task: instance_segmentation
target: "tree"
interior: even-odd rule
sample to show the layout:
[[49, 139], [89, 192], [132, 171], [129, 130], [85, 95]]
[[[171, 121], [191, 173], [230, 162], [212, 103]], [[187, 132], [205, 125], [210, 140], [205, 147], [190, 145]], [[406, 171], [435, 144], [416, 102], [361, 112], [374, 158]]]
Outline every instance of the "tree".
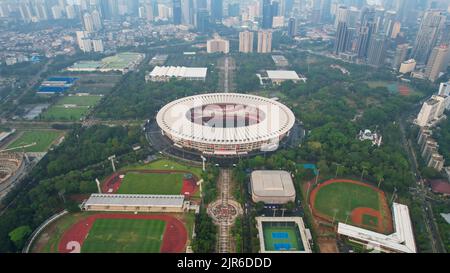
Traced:
[[24, 225], [16, 228], [9, 233], [9, 237], [12, 242], [13, 242], [17, 249], [21, 249], [24, 245], [28, 236], [30, 235], [32, 231], [30, 227], [26, 225]]

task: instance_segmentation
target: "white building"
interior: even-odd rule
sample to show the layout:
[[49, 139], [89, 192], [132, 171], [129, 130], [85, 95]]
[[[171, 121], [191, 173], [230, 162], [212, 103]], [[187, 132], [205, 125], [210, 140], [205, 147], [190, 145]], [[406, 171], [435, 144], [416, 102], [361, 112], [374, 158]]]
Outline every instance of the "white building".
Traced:
[[432, 126], [445, 117], [444, 112], [449, 97], [446, 97], [438, 95], [434, 95], [424, 103], [421, 110], [418, 115], [417, 119], [415, 121], [416, 124], [420, 126]]
[[413, 59], [412, 59], [402, 62], [400, 67], [399, 72], [403, 74], [410, 73], [414, 71], [416, 67], [416, 61]]
[[104, 50], [103, 43], [101, 39], [94, 39], [93, 41], [92, 39], [93, 51], [96, 52], [104, 52]]
[[301, 82], [306, 82], [306, 78], [302, 77], [299, 76], [295, 71], [289, 70], [269, 70], [265, 71], [267, 72], [268, 79], [270, 79], [272, 83], [276, 84], [280, 84], [285, 81], [289, 81], [298, 82], [303, 81]]
[[173, 78], [177, 79], [194, 80], [205, 81], [207, 74], [207, 68], [201, 67], [182, 67], [176, 66], [178, 67], [172, 66], [156, 66], [150, 74], [146, 78], [147, 81], [152, 81], [156, 82], [163, 81], [168, 81]]
[[368, 140], [371, 141], [374, 146], [381, 146], [382, 140], [382, 136], [375, 132], [374, 134], [371, 130], [366, 129], [367, 130], [362, 131], [361, 129], [358, 136], [358, 138], [360, 141], [364, 141]]
[[290, 202], [295, 202], [296, 193], [291, 175], [289, 172], [283, 171], [268, 170], [266, 171], [253, 171], [251, 175], [251, 183], [252, 199], [254, 203], [262, 202], [266, 204], [284, 204]]
[[226, 54], [229, 53], [229, 41], [221, 38], [219, 37], [214, 37], [216, 38], [207, 41], [207, 53], [222, 53]]
[[352, 242], [364, 245], [368, 249], [378, 251], [392, 253], [390, 252], [399, 253], [416, 253], [416, 246], [408, 207], [405, 205], [394, 203], [392, 209], [393, 211], [394, 233], [389, 235], [382, 234], [365, 229], [341, 223], [338, 224], [338, 234], [346, 237]]

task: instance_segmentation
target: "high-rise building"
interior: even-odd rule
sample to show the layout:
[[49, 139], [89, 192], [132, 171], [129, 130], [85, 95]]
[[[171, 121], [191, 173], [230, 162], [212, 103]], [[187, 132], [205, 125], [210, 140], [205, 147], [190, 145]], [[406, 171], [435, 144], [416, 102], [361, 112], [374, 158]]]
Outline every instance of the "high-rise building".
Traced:
[[264, 29], [268, 29], [272, 28], [273, 21], [272, 8], [271, 1], [269, 0], [262, 0], [262, 23], [261, 27]]
[[384, 64], [385, 57], [385, 53], [386, 39], [384, 35], [372, 35], [369, 46], [368, 50], [367, 63], [370, 65], [378, 67]]
[[201, 9], [203, 10], [199, 10], [196, 15], [196, 25], [197, 31], [203, 33], [207, 33], [210, 29], [210, 19], [209, 12], [205, 9]]
[[245, 53], [249, 53], [253, 52], [253, 45], [254, 37], [254, 33], [249, 31], [244, 31], [239, 33], [239, 52]]
[[259, 31], [258, 33], [258, 37], [257, 52], [260, 53], [270, 53], [272, 50], [272, 32], [270, 31]]
[[339, 5], [336, 10], [334, 27], [337, 29], [339, 22], [344, 22], [348, 23], [348, 9], [346, 6], [340, 5]]
[[223, 17], [223, 1], [221, 0], [211, 0], [211, 19], [215, 22], [221, 22]]
[[395, 69], [399, 69], [403, 61], [404, 62], [408, 57], [410, 48], [409, 44], [405, 43], [406, 44], [401, 44], [396, 47], [396, 49], [394, 59], [392, 65], [393, 68]]
[[98, 52], [100, 53], [104, 52], [104, 50], [103, 43], [101, 39], [94, 39], [92, 40], [93, 50], [94, 52]]
[[95, 30], [99, 30], [102, 29], [102, 22], [100, 12], [97, 10], [93, 10], [91, 14], [93, 25]]
[[429, 80], [433, 82], [436, 81], [439, 77], [441, 72], [443, 72], [447, 69], [449, 60], [449, 46], [445, 45], [441, 45], [434, 48], [428, 61], [425, 71], [425, 75]]
[[442, 118], [445, 110], [446, 97], [438, 95], [434, 95], [424, 103], [419, 113], [415, 122], [418, 125], [422, 127], [431, 125], [435, 123]]
[[240, 14], [240, 4], [238, 3], [232, 3], [228, 4], [228, 16], [233, 17], [238, 17]]
[[358, 57], [361, 58], [366, 58], [367, 56], [370, 41], [373, 34], [375, 30], [374, 14], [374, 10], [369, 9], [363, 12], [362, 11], [361, 20], [361, 25], [358, 29], [358, 33], [357, 34], [358, 36], [356, 49]]
[[68, 19], [74, 19], [76, 18], [76, 14], [75, 9], [73, 5], [67, 5], [65, 9], [66, 15]]
[[297, 34], [298, 32], [297, 27], [297, 23], [295, 18], [290, 18], [288, 22], [288, 34], [290, 38], [294, 38]]
[[89, 13], [85, 13], [83, 16], [83, 24], [85, 31], [89, 32], [93, 32], [95, 31], [94, 26], [93, 20], [91, 15]]
[[348, 29], [347, 24], [346, 22], [339, 22], [336, 34], [336, 37], [333, 51], [335, 55], [339, 55], [339, 53], [344, 52], [346, 51], [348, 47], [349, 37], [348, 38], [349, 33]]
[[151, 1], [146, 1], [143, 7], [144, 9], [144, 15], [145, 19], [149, 22], [152, 22], [154, 19], [154, 6], [152, 2]]
[[182, 22], [182, 13], [181, 4], [181, 0], [173, 0], [172, 4], [173, 16], [173, 23], [176, 25], [180, 25]]
[[181, 0], [182, 18], [182, 23], [186, 25], [194, 25], [194, 4], [193, 0]]
[[414, 72], [414, 71], [416, 67], [416, 61], [413, 59], [412, 59], [402, 62], [399, 69], [399, 73], [406, 74], [406, 73], [410, 73]]
[[229, 41], [221, 38], [219, 37], [214, 37], [216, 38], [207, 41], [207, 53], [222, 53], [226, 54], [229, 53]]
[[443, 29], [445, 25], [446, 16], [443, 11], [432, 10], [428, 10], [424, 15], [418, 32], [414, 46], [413, 53], [414, 58], [418, 64], [426, 64], [432, 50], [436, 45], [439, 35]]

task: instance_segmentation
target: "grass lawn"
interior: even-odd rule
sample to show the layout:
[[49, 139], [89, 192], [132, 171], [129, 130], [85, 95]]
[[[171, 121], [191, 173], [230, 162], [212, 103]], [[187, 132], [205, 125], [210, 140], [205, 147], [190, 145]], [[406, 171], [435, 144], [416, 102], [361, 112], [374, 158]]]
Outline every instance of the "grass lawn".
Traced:
[[159, 253], [161, 246], [166, 223], [161, 220], [131, 219], [97, 219], [94, 223], [82, 247], [81, 252], [88, 253]]
[[66, 96], [59, 100], [56, 104], [56, 105], [73, 104], [77, 105], [78, 106], [93, 106], [97, 104], [102, 98], [101, 96], [91, 96], [87, 95], [89, 96]]
[[63, 120], [63, 121], [67, 120], [74, 121], [78, 120], [84, 116], [88, 112], [89, 108], [85, 106], [81, 107], [67, 108], [62, 107], [64, 106], [59, 106], [55, 105], [50, 108], [41, 115], [41, 118], [45, 120]]
[[371, 226], [371, 227], [379, 225], [378, 224], [378, 218], [370, 215], [363, 215], [362, 218], [362, 224], [367, 226]]
[[133, 173], [131, 172], [126, 174], [118, 191], [119, 194], [163, 194], [176, 195], [180, 194], [183, 184], [183, 174], [173, 174], [143, 173]]
[[134, 165], [133, 169], [154, 170], [177, 170], [190, 172], [196, 175], [199, 179], [201, 178], [202, 170], [200, 167], [194, 167], [186, 165], [184, 165], [174, 161], [165, 159], [161, 159], [156, 161], [155, 161], [145, 165], [135, 166]]
[[[284, 248], [285, 251], [291, 250], [300, 251], [304, 250], [304, 248], [299, 237], [298, 238], [296, 227], [294, 226], [271, 226], [271, 223], [265, 223], [263, 227], [264, 241], [266, 250], [271, 251], [275, 251], [282, 250], [279, 248]], [[282, 236], [278, 238], [277, 234]]]
[[12, 148], [27, 145], [36, 142], [37, 144], [31, 147], [25, 148], [25, 152], [46, 152], [50, 146], [61, 134], [61, 132], [55, 131], [33, 130], [35, 131], [24, 131], [21, 136], [14, 141], [8, 145], [8, 148]]
[[345, 222], [355, 208], [365, 207], [380, 211], [379, 193], [370, 187], [349, 183], [332, 183], [319, 189], [316, 196], [314, 207], [318, 212], [332, 218], [336, 215], [335, 219], [338, 221]]

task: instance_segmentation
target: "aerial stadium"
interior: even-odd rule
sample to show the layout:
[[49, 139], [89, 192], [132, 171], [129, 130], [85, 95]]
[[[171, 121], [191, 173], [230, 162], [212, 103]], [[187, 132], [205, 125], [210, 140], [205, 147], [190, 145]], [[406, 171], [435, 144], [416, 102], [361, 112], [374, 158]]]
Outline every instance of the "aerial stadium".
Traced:
[[171, 102], [163, 107], [157, 114], [156, 121], [161, 133], [171, 141], [176, 147], [188, 150], [194, 150], [208, 156], [208, 155], [229, 157], [245, 155], [255, 151], [273, 151], [277, 149], [281, 140], [288, 135], [295, 123], [295, 116], [289, 108], [275, 100], [248, 94], [226, 93], [209, 93], [182, 98]]

